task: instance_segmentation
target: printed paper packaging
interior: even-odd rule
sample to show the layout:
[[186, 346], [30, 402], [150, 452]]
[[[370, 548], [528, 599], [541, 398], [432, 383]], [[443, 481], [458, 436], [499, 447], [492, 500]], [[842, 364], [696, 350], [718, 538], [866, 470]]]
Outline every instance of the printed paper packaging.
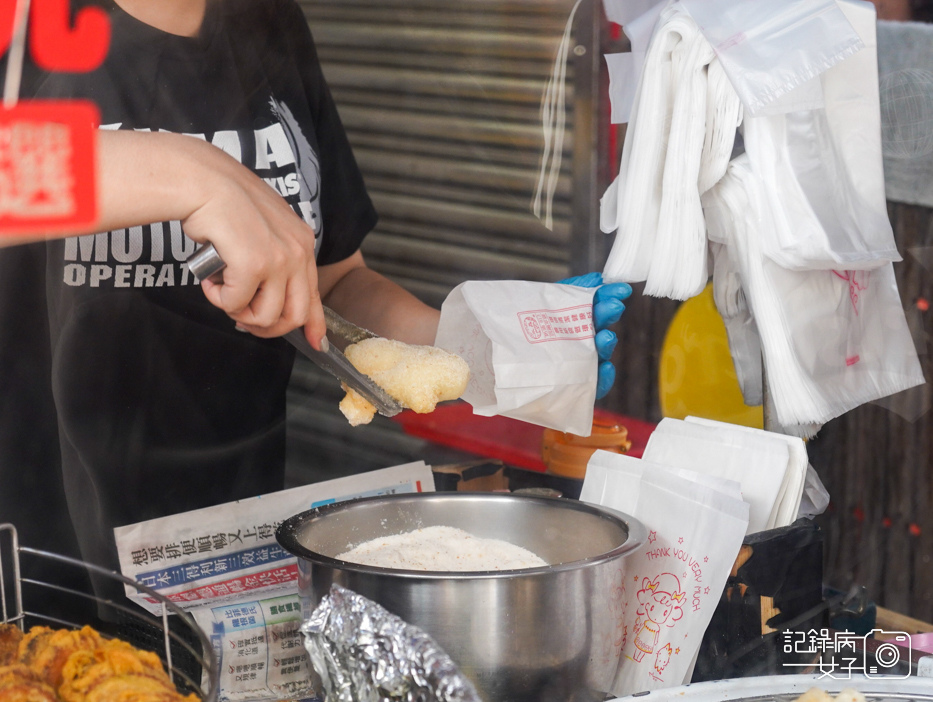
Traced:
[[[114, 530], [123, 575], [146, 584], [191, 613], [202, 630], [210, 636], [220, 666], [219, 702], [251, 702], [255, 700], [298, 699], [314, 702], [315, 681], [298, 630], [302, 620], [296, 558], [276, 544], [275, 530], [279, 523], [290, 516], [319, 505], [361, 497], [435, 490], [431, 468], [421, 461], [317, 483], [121, 527]], [[161, 614], [161, 605], [127, 585], [127, 595], [151, 613]]]
[[[590, 462], [606, 469], [594, 472], [594, 478], [608, 477], [598, 503], [627, 513], [641, 521], [649, 532], [646, 544], [626, 558], [626, 577], [620, 584], [620, 598], [624, 605], [623, 625], [619, 637], [620, 662], [611, 692], [619, 696], [684, 684], [691, 673], [696, 655], [743, 540], [748, 522], [748, 504], [735, 496], [734, 488], [723, 493], [705, 480], [692, 481], [689, 471], [668, 470], [660, 465], [627, 456], [597, 451]], [[588, 489], [589, 468], [583, 491], [594, 498], [596, 490]]]
[[[734, 480], [742, 486], [742, 497], [750, 504], [748, 534], [788, 524], [796, 517], [806, 464], [806, 455], [791, 468], [790, 451], [787, 440], [778, 435], [758, 430], [743, 431], [728, 423], [701, 424], [668, 417], [663, 419], [650, 437], [643, 458], [668, 466], [677, 466]], [[793, 495], [786, 497], [791, 506], [787, 511], [782, 510], [783, 499], [788, 490], [788, 483], [793, 483]], [[800, 438], [788, 437], [802, 447], [804, 442]], [[777, 524], [779, 516], [788, 521]]]
[[435, 345], [461, 356], [470, 366], [470, 382], [462, 398], [472, 405], [475, 414], [486, 416], [501, 415], [586, 437], [591, 433], [598, 363], [594, 340], [595, 332], [592, 316], [592, 300], [595, 289], [568, 285], [514, 281], [469, 281], [455, 288], [444, 302]]

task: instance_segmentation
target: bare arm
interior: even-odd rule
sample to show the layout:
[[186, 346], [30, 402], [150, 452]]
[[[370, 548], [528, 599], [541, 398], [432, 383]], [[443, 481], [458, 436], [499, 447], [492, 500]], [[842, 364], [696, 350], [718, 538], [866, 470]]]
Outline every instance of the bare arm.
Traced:
[[260, 337], [275, 337], [303, 325], [309, 342], [317, 349], [325, 330], [314, 259], [314, 232], [271, 187], [223, 151], [199, 139], [171, 133], [139, 133], [128, 131], [99, 131], [99, 219], [79, 235], [160, 221], [181, 220], [188, 237], [201, 243], [212, 242], [227, 265], [222, 284], [202, 280], [203, 291], [210, 302], [227, 313], [237, 324]]
[[319, 269], [320, 287], [325, 303], [345, 318], [380, 335], [412, 344], [433, 345], [440, 316], [439, 311], [423, 303], [398, 285], [366, 266], [362, 254], [358, 251], [349, 258], [336, 264], [323, 266]]

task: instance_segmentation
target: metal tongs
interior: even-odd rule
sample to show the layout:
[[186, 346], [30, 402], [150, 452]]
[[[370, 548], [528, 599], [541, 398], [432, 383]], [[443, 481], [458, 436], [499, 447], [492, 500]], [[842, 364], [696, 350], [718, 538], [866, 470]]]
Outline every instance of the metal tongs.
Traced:
[[[403, 407], [381, 387], [370, 378], [356, 369], [338, 348], [325, 337], [324, 352], [315, 350], [306, 339], [302, 327], [283, 335], [294, 347], [322, 368], [344, 383], [373, 405], [381, 415], [391, 417], [402, 411]], [[211, 243], [196, 250], [186, 261], [190, 271], [201, 281], [221, 272], [227, 266]], [[323, 306], [328, 332], [350, 343], [356, 343], [367, 338], [373, 338], [377, 335], [344, 319], [328, 307]]]

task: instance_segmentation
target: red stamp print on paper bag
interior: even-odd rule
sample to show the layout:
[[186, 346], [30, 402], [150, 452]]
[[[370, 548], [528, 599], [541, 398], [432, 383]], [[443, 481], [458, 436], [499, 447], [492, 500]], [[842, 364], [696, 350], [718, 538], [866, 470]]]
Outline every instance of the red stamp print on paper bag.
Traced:
[[523, 332], [529, 343], [540, 343], [549, 341], [570, 340], [579, 340], [593, 338], [595, 334], [591, 305], [583, 305], [559, 310], [537, 310], [518, 313], [519, 321]]
[[99, 121], [98, 110], [93, 103], [81, 101], [25, 101], [10, 109], [0, 110], [0, 234], [63, 231], [95, 221], [97, 211], [96, 192], [96, 131]]

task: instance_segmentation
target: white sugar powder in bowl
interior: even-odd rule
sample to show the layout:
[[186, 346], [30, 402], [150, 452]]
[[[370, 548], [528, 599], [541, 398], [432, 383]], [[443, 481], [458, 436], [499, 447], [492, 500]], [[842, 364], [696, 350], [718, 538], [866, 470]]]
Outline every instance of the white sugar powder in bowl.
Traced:
[[363, 565], [409, 570], [438, 571], [480, 571], [511, 570], [547, 566], [546, 562], [529, 550], [501, 540], [480, 538], [460, 529], [446, 526], [432, 526], [406, 533], [377, 538], [363, 543], [348, 551], [337, 556], [338, 559]]

